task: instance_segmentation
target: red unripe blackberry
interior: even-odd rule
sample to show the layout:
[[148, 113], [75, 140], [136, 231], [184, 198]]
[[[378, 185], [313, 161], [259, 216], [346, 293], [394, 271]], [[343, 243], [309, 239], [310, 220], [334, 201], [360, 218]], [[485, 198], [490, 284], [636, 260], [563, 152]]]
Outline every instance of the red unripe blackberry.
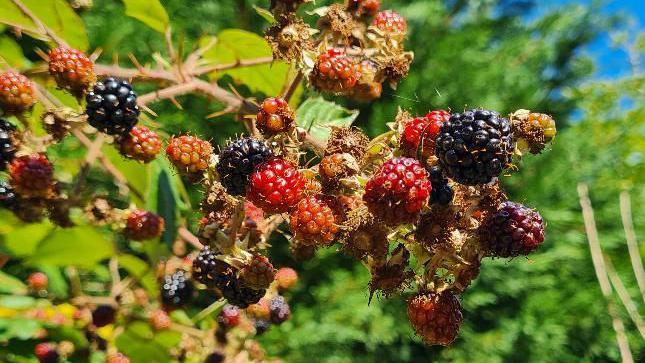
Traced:
[[381, 31], [390, 36], [402, 38], [406, 34], [407, 30], [407, 22], [403, 16], [396, 12], [392, 10], [386, 10], [378, 13], [373, 20], [372, 25]]
[[130, 363], [130, 361], [128, 357], [121, 353], [114, 353], [107, 356], [106, 363]]
[[333, 211], [329, 205], [321, 199], [315, 196], [311, 196], [301, 200], [290, 214], [290, 222], [291, 230], [297, 240], [304, 244], [313, 245], [321, 244], [322, 245], [327, 245], [333, 242], [335, 235], [338, 230], [336, 223], [336, 218]]
[[267, 257], [260, 255], [254, 255], [252, 259], [240, 272], [240, 278], [244, 284], [251, 288], [258, 289], [267, 289], [274, 279], [276, 271]]
[[335, 93], [345, 93], [350, 91], [357, 83], [360, 76], [360, 69], [359, 64], [355, 61], [342, 50], [336, 49], [329, 49], [327, 52], [320, 55], [310, 76], [311, 83], [319, 90]]
[[281, 324], [290, 318], [291, 314], [290, 307], [283, 296], [278, 295], [272, 299], [269, 304], [271, 322], [275, 324]]
[[500, 175], [504, 169], [510, 166], [512, 160], [513, 146], [511, 126], [508, 120], [499, 116], [498, 112], [480, 109], [475, 109], [461, 113], [452, 114], [449, 120], [443, 123], [439, 134], [436, 140], [436, 147], [435, 154], [444, 173], [458, 183], [469, 185], [487, 184]]
[[4, 119], [0, 119], [0, 171], [5, 170], [8, 163], [9, 163], [14, 159], [16, 152], [16, 134], [17, 130], [15, 126]]
[[296, 166], [284, 159], [278, 158], [273, 158], [259, 165], [250, 178], [250, 183], [247, 193], [247, 198], [257, 206], [268, 213], [282, 213], [286, 212], [298, 202], [302, 197], [305, 187], [305, 179], [300, 173]]
[[54, 183], [54, 171], [53, 167], [47, 158], [45, 154], [39, 153], [23, 156], [14, 159], [9, 166], [10, 182], [16, 192], [22, 197], [46, 197], [52, 194]]
[[367, 17], [374, 16], [379, 10], [381, 5], [380, 0], [347, 0], [346, 3], [347, 10], [354, 13], [358, 16], [362, 16]]
[[434, 154], [435, 145], [435, 141], [440, 131], [441, 125], [449, 119], [450, 115], [447, 111], [441, 110], [429, 112], [426, 116], [415, 118], [404, 125], [404, 129], [401, 136], [400, 145], [401, 149], [408, 155], [414, 157], [419, 155], [424, 159]]
[[167, 329], [171, 326], [172, 322], [170, 317], [166, 311], [159, 309], [152, 312], [149, 318], [150, 325], [156, 330], [163, 330]]
[[298, 278], [298, 274], [294, 269], [286, 267], [279, 268], [276, 273], [275, 278], [278, 284], [278, 287], [282, 290], [288, 290], [292, 288], [297, 284]]
[[46, 290], [48, 286], [48, 279], [47, 275], [41, 272], [35, 272], [31, 274], [30, 274], [27, 281], [29, 286], [32, 290], [37, 291]]
[[128, 215], [124, 232], [127, 237], [132, 240], [139, 241], [156, 238], [162, 235], [165, 228], [165, 222], [163, 218], [151, 212], [143, 210], [134, 210]]
[[169, 159], [181, 173], [193, 180], [198, 180], [202, 178], [204, 171], [208, 168], [213, 151], [212, 145], [208, 142], [197, 137], [188, 135], [184, 135], [177, 137], [173, 137], [170, 141], [166, 149], [166, 153]]
[[137, 123], [140, 111], [137, 102], [137, 96], [129, 82], [109, 77], [95, 83], [91, 91], [86, 94], [86, 112], [89, 124], [101, 132], [111, 135], [124, 135]]
[[241, 318], [241, 312], [238, 307], [233, 305], [227, 304], [223, 308], [219, 314], [217, 319], [218, 323], [222, 325], [227, 328], [232, 328], [240, 324]]
[[55, 345], [51, 343], [46, 342], [44, 343], [40, 343], [35, 346], [34, 353], [40, 363], [55, 363], [59, 362], [59, 354], [56, 349]]
[[232, 195], [245, 195], [248, 186], [250, 175], [254, 172], [257, 166], [273, 157], [273, 151], [262, 141], [251, 137], [247, 137], [233, 141], [220, 152], [217, 170], [221, 183], [225, 187], [227, 192]]
[[94, 72], [94, 63], [82, 52], [75, 49], [64, 47], [50, 49], [49, 56], [49, 73], [55, 78], [58, 87], [68, 90], [77, 97], [82, 95], [96, 80], [96, 76]]
[[537, 249], [544, 240], [544, 222], [540, 214], [536, 211], [520, 204], [508, 201], [502, 204], [496, 213], [490, 216], [484, 223], [480, 230], [483, 243], [487, 246], [489, 255], [496, 257], [515, 257], [521, 255], [527, 255]]
[[13, 71], [9, 71], [4, 73], [0, 74], [0, 107], [7, 115], [16, 115], [21, 114], [31, 108], [36, 101], [34, 91], [35, 86], [28, 78], [21, 74]]
[[123, 156], [146, 163], [154, 160], [161, 150], [162, 145], [158, 134], [144, 126], [135, 126], [125, 136], [119, 139], [120, 151]]
[[110, 324], [114, 322], [116, 315], [116, 309], [109, 305], [101, 305], [95, 308], [92, 312], [92, 322], [97, 328], [103, 327]]
[[182, 307], [191, 300], [193, 293], [193, 287], [190, 280], [188, 278], [186, 272], [179, 270], [172, 274], [165, 276], [162, 282], [161, 291], [160, 295], [162, 303], [165, 309], [173, 309]]
[[279, 133], [291, 131], [295, 124], [295, 113], [284, 99], [280, 98], [271, 97], [264, 100], [257, 115], [257, 119], [256, 126], [261, 133], [265, 135], [273, 135]]
[[440, 293], [426, 292], [428, 293], [420, 293], [408, 300], [408, 316], [411, 324], [417, 334], [422, 338], [425, 343], [432, 345], [448, 345], [452, 343], [456, 337], [458, 333], [462, 319], [461, 305], [456, 295], [449, 291], [445, 291]]
[[370, 212], [389, 225], [394, 225], [413, 222], [427, 203], [431, 190], [431, 184], [428, 179], [426, 171], [416, 159], [404, 157], [398, 157], [387, 161], [383, 165], [366, 184], [365, 191], [363, 198]]

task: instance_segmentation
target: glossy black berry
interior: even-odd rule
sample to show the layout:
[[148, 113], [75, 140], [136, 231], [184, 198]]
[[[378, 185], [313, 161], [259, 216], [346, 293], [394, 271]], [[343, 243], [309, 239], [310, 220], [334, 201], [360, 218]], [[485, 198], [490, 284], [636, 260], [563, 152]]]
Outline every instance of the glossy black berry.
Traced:
[[235, 278], [230, 280], [226, 286], [219, 286], [222, 294], [229, 304], [234, 305], [240, 308], [244, 309], [253, 304], [257, 303], [265, 295], [266, 291], [265, 289], [255, 290], [244, 285], [239, 279]]
[[283, 296], [277, 296], [270, 300], [269, 306], [271, 322], [276, 324], [280, 324], [284, 322], [289, 319], [291, 315], [291, 311], [289, 306]]
[[544, 242], [544, 222], [540, 214], [536, 211], [523, 205], [508, 201], [502, 204], [496, 213], [490, 216], [485, 222], [480, 230], [481, 234], [481, 239], [487, 248], [489, 256], [498, 257], [515, 257], [521, 255], [527, 255], [538, 248]]
[[236, 195], [245, 195], [249, 182], [249, 178], [257, 166], [273, 156], [272, 151], [262, 141], [249, 137], [236, 140], [231, 143], [220, 152], [217, 168], [221, 183], [226, 189], [229, 194]]
[[210, 287], [216, 287], [225, 286], [229, 283], [231, 279], [235, 279], [236, 272], [237, 272], [235, 268], [222, 260], [218, 259], [216, 254], [209, 246], [205, 246], [193, 261], [192, 276], [197, 281]]
[[109, 77], [95, 83], [93, 88], [86, 96], [86, 113], [88, 116], [88, 123], [100, 131], [112, 135], [125, 135], [137, 122], [140, 111], [137, 105], [137, 96], [129, 82]]
[[443, 174], [440, 167], [434, 166], [429, 169], [429, 176], [431, 183], [432, 187], [430, 199], [430, 204], [435, 204], [448, 205], [452, 200], [454, 196], [454, 192], [452, 188], [449, 184], [448, 180]]
[[487, 110], [477, 109], [459, 113], [453, 114], [448, 121], [443, 124], [436, 142], [436, 155], [439, 159], [439, 164], [444, 172], [458, 183], [469, 185], [487, 184], [502, 173], [502, 171], [510, 165], [513, 150], [511, 126], [508, 120], [499, 116], [497, 112]]
[[14, 136], [16, 129], [14, 125], [3, 119], [0, 119], [0, 171], [6, 169], [8, 163], [9, 163], [14, 159], [16, 151]]
[[13, 209], [17, 205], [18, 201], [18, 197], [15, 193], [13, 188], [10, 184], [5, 181], [0, 181], [0, 208]]
[[181, 270], [165, 277], [161, 289], [161, 296], [162, 304], [167, 308], [178, 308], [189, 302], [193, 293], [193, 288], [185, 272]]
[[225, 358], [225, 356], [221, 353], [217, 352], [213, 352], [206, 357], [205, 362], [206, 363], [220, 363], [224, 362]]
[[109, 305], [99, 305], [92, 313], [92, 320], [93, 324], [97, 327], [102, 327], [110, 324], [114, 322], [116, 314], [115, 308]]
[[270, 328], [271, 324], [269, 321], [261, 319], [253, 321], [256, 332], [256, 335], [261, 335], [263, 334]]

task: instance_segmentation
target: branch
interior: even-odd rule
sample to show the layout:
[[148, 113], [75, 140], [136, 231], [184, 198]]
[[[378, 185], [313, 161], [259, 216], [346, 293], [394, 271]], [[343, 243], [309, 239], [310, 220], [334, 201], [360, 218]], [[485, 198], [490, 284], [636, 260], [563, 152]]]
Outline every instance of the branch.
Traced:
[[176, 82], [175, 76], [171, 72], [164, 70], [155, 70], [143, 67], [138, 69], [134, 68], [126, 68], [115, 65], [107, 65], [95, 64], [95, 71], [98, 75], [113, 76], [121, 78], [134, 79], [146, 79], [167, 81]]
[[20, 9], [23, 14], [30, 18], [39, 29], [43, 35], [50, 37], [58, 46], [63, 47], [68, 47], [67, 43], [62, 39], [56, 35], [53, 31], [46, 26], [19, 0], [12, 0], [15, 5]]
[[198, 67], [190, 74], [197, 75], [201, 75], [213, 72], [222, 71], [232, 69], [252, 66], [272, 63], [274, 60], [272, 56], [266, 57], [261, 57], [254, 59], [242, 60], [238, 60], [235, 62], [227, 64], [215, 65]]
[[595, 272], [603, 295], [606, 301], [608, 312], [612, 320], [612, 325], [615, 333], [623, 363], [634, 362], [625, 331], [624, 325], [620, 317], [612, 299], [612, 288], [608, 278], [596, 227], [593, 209], [588, 194], [588, 189], [587, 185], [583, 183], [579, 183], [577, 188], [579, 197], [579, 201], [582, 209], [584, 223]]
[[607, 273], [614, 288], [620, 300], [627, 311], [629, 316], [643, 338], [645, 338], [645, 327], [636, 307], [622, 281], [618, 275], [609, 257], [605, 254], [603, 257], [607, 269]]
[[630, 195], [626, 190], [620, 193], [620, 205], [621, 217], [624, 230], [632, 267], [634, 271], [642, 298], [645, 300], [645, 274], [633, 224], [631, 209]]
[[203, 249], [204, 245], [200, 242], [199, 238], [197, 237], [186, 228], [181, 226], [178, 230], [178, 235], [186, 242], [190, 244], [194, 247], [199, 250]]

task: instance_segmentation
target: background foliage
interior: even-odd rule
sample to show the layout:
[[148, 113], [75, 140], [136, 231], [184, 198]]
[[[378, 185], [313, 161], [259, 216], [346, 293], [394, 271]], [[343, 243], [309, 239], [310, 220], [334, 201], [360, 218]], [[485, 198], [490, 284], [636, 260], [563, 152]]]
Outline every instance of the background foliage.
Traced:
[[[385, 7], [397, 9], [409, 19], [411, 36], [406, 47], [416, 52], [411, 74], [394, 90], [386, 89], [383, 98], [367, 105], [335, 100], [359, 112], [357, 123], [373, 136], [385, 130], [399, 106], [420, 114], [438, 108], [486, 107], [505, 113], [521, 108], [552, 113], [561, 131], [551, 151], [527, 160], [512, 178], [504, 178], [513, 199], [537, 207], [548, 222], [546, 244], [529, 259], [485, 261], [479, 278], [462, 297], [466, 316], [459, 339], [449, 348], [429, 348], [420, 343], [409, 328], [403, 299], [375, 300], [367, 306], [368, 271], [334, 251], [321, 251], [315, 259], [300, 265], [289, 259], [285, 241], [276, 238], [271, 254], [277, 265], [291, 265], [299, 271], [302, 281], [291, 300], [294, 318], [260, 339], [270, 354], [291, 362], [322, 361], [326, 362], [419, 361], [537, 362], [620, 361], [610, 320], [593, 271], [576, 190], [579, 181], [589, 185], [603, 249], [612, 261], [635, 303], [643, 305], [629, 262], [619, 211], [619, 192], [627, 190], [631, 195], [637, 236], [645, 231], [643, 168], [645, 118], [644, 79], [638, 68], [625, 78], [603, 81], [591, 79], [595, 62], [579, 51], [601, 34], [614, 30], [621, 19], [600, 15], [598, 6], [564, 5], [551, 12], [533, 13], [535, 1], [514, 0], [384, 1]], [[253, 9], [253, 5], [267, 7], [266, 1], [225, 0], [161, 1], [166, 12], [155, 7], [146, 12], [153, 20], [136, 16], [137, 1], [94, 0], [94, 6], [75, 15], [53, 12], [72, 20], [60, 32], [72, 32], [73, 43], [88, 50], [102, 48], [101, 62], [118, 58], [125, 65], [130, 52], [143, 62], [151, 62], [153, 53], [165, 51], [162, 32], [168, 21], [186, 52], [215, 34], [224, 40], [212, 53], [222, 63], [236, 59], [236, 53], [226, 53], [226, 41], [235, 42], [239, 32], [225, 29], [238, 28], [259, 33], [268, 25]], [[22, 278], [35, 268], [47, 271], [56, 297], [64, 299], [68, 288], [62, 267], [73, 263], [100, 282], [109, 279], [105, 266], [96, 263], [111, 255], [110, 234], [82, 227], [60, 231], [47, 224], [24, 226], [4, 214], [0, 215], [0, 249], [27, 262], [28, 268], [12, 260], [5, 271]], [[179, 97], [183, 111], [168, 103], [156, 104], [154, 124], [168, 135], [191, 131], [218, 144], [242, 131], [240, 125], [226, 116], [208, 120], [207, 116], [222, 107], [198, 96]], [[287, 69], [280, 64], [250, 68], [244, 73], [217, 74], [222, 85], [230, 83], [243, 94], [272, 95]], [[5, 27], [0, 37], [0, 54], [14, 67], [27, 68], [39, 59], [33, 48], [44, 46], [38, 41], [18, 37]], [[19, 352], [34, 322], [22, 322], [20, 332], [1, 317], [2, 307], [31, 303], [0, 296], [0, 342], [6, 341]], [[112, 158], [133, 182], [154, 195], [154, 177], [169, 169], [161, 160], [143, 172], [113, 153]], [[77, 172], [75, 162], [84, 155], [71, 140], [51, 151], [63, 165], [57, 164], [63, 180]], [[645, 342], [623, 313], [635, 360], [645, 359]], [[0, 293], [18, 292], [25, 287], [0, 271]], [[90, 177], [98, 191], [110, 192], [108, 176], [95, 171]], [[165, 253], [143, 245], [140, 252], [149, 257]], [[250, 56], [262, 55], [266, 49], [254, 47]], [[642, 53], [645, 43], [641, 37], [635, 52]], [[189, 190], [194, 206], [200, 193]], [[0, 8], [9, 9], [8, 0], [0, 0]], [[147, 85], [136, 84], [142, 94]], [[13, 15], [4, 11], [0, 18]]]

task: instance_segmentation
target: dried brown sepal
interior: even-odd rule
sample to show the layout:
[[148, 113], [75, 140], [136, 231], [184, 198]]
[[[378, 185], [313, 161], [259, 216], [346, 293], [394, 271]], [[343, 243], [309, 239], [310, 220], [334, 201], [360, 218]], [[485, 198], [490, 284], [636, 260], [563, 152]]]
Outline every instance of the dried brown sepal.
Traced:
[[299, 6], [305, 3], [311, 2], [314, 0], [270, 0], [270, 10], [275, 14], [282, 14], [284, 13], [295, 12]]
[[26, 223], [35, 223], [40, 222], [44, 218], [45, 214], [46, 205], [44, 200], [39, 198], [28, 199], [18, 198], [15, 205], [12, 209], [15, 216], [22, 221]]
[[288, 62], [300, 61], [304, 51], [309, 51], [313, 50], [313, 44], [311, 40], [313, 29], [308, 26], [302, 19], [294, 14], [289, 13], [278, 17], [276, 24], [267, 29], [265, 36], [272, 49], [274, 59], [284, 60]]
[[71, 205], [70, 201], [66, 198], [59, 197], [54, 199], [47, 201], [47, 208], [49, 219], [55, 224], [60, 227], [65, 228], [72, 228], [75, 224], [70, 217], [70, 211]]
[[388, 249], [387, 229], [382, 224], [378, 223], [365, 207], [352, 210], [347, 215], [347, 220], [344, 222], [338, 239], [343, 247], [343, 251], [353, 257], [360, 259], [370, 256], [377, 260], [382, 260], [387, 255]]
[[109, 203], [105, 198], [97, 197], [92, 200], [85, 208], [86, 215], [92, 224], [99, 225], [104, 225], [109, 224], [115, 222], [118, 218], [117, 212]]
[[316, 246], [310, 245], [305, 245], [301, 243], [294, 239], [292, 239], [289, 248], [292, 256], [296, 261], [301, 262], [307, 261], [311, 259], [315, 256]]
[[43, 113], [41, 116], [42, 123], [45, 130], [55, 141], [59, 141], [69, 134], [71, 129], [79, 125], [84, 125], [87, 121], [87, 115], [83, 114], [79, 114], [68, 108], [59, 108], [57, 109], [51, 109]]
[[338, 153], [347, 153], [353, 156], [357, 161], [361, 161], [366, 152], [366, 149], [369, 143], [369, 138], [360, 130], [356, 128], [332, 127], [330, 137], [328, 141], [326, 150], [325, 151], [325, 155], [330, 155]]
[[514, 137], [521, 152], [528, 150], [531, 154], [540, 154], [547, 144], [552, 141], [556, 134], [556, 124], [553, 118], [546, 114], [532, 112], [528, 110], [520, 109], [510, 115], [510, 119]]
[[382, 70], [384, 76], [390, 83], [395, 84], [408, 75], [413, 58], [413, 52], [407, 52], [397, 53], [385, 55], [379, 58], [378, 61], [379, 66]]
[[399, 293], [408, 286], [415, 273], [407, 268], [409, 261], [410, 254], [403, 244], [399, 244], [392, 252], [390, 257], [385, 263], [374, 266], [371, 270], [372, 278], [369, 283], [370, 297], [370, 302], [375, 292], [381, 293], [384, 297], [388, 297], [394, 294]]
[[357, 26], [354, 19], [350, 13], [346, 11], [345, 7], [342, 4], [336, 3], [331, 5], [327, 9], [326, 14], [321, 17], [318, 22], [318, 27], [322, 29], [327, 29], [335, 35], [345, 39], [348, 39], [352, 34], [353, 29]]
[[415, 240], [419, 242], [423, 247], [430, 251], [446, 247], [451, 244], [452, 233], [455, 229], [461, 216], [458, 210], [451, 206], [444, 207], [435, 205], [426, 213], [422, 215], [415, 231]]
[[200, 205], [201, 210], [204, 214], [211, 224], [217, 224], [224, 227], [231, 219], [235, 210], [237, 202], [236, 199], [227, 193], [225, 188], [218, 181], [213, 181], [210, 186]]
[[350, 153], [338, 153], [323, 157], [318, 167], [318, 169], [322, 185], [326, 191], [333, 191], [338, 190], [342, 185], [341, 180], [357, 174], [361, 170], [358, 162]]

